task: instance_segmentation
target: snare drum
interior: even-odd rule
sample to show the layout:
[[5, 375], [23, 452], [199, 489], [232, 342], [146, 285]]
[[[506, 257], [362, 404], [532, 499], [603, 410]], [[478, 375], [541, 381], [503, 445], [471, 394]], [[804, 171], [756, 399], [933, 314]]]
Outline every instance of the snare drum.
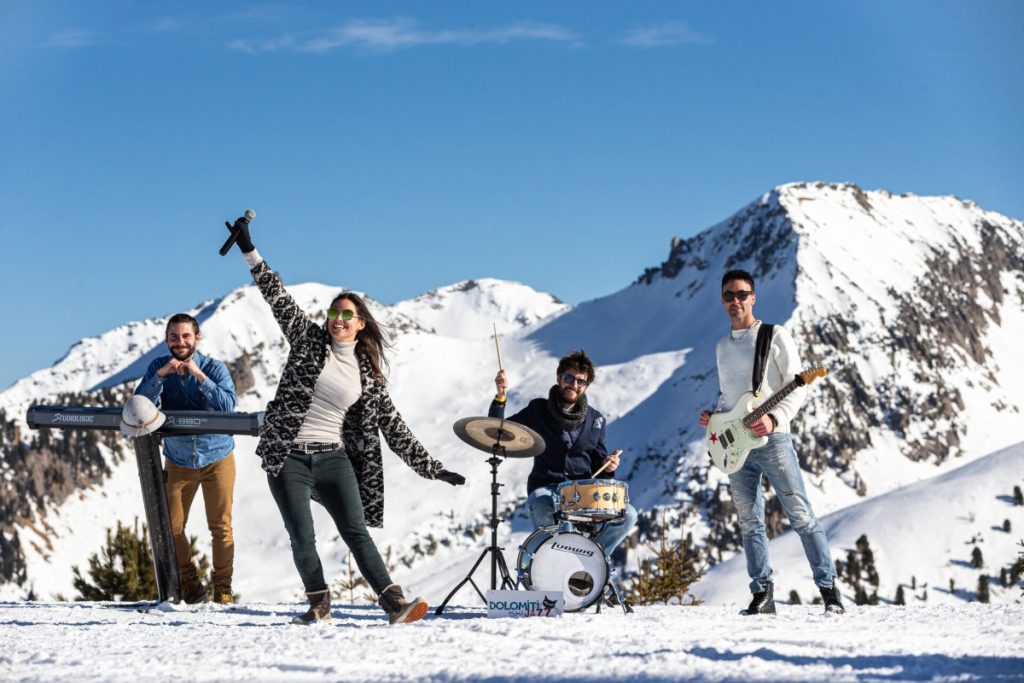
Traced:
[[557, 489], [559, 510], [565, 518], [578, 521], [604, 521], [618, 519], [624, 515], [628, 501], [628, 485], [624, 482], [611, 479], [589, 479], [563, 482]]
[[565, 612], [573, 612], [587, 608], [599, 599], [603, 593], [608, 579], [608, 568], [603, 549], [594, 541], [575, 531], [560, 531], [557, 526], [548, 526], [534, 531], [520, 547], [517, 562], [519, 580], [528, 590], [563, 591]]

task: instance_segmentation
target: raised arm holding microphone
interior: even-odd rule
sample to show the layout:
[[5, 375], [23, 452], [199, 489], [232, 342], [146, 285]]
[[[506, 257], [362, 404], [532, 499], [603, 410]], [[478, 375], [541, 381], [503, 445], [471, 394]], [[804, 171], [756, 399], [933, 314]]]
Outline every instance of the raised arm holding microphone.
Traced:
[[341, 536], [392, 624], [413, 622], [424, 617], [428, 608], [425, 599], [406, 600], [401, 587], [394, 583], [366, 526], [383, 526], [384, 485], [380, 438], [382, 433], [392, 451], [421, 476], [461, 486], [466, 478], [447, 470], [425, 450], [406, 425], [390, 399], [381, 367], [387, 365], [385, 351], [391, 344], [361, 297], [345, 290], [336, 296], [328, 309], [326, 323], [318, 324], [302, 311], [252, 243], [248, 220], [239, 219], [231, 228], [256, 283], [291, 347], [274, 399], [268, 405], [257, 451], [291, 542], [293, 558], [309, 600], [309, 609], [293, 622], [307, 624], [330, 619], [330, 594], [316, 547], [310, 501], [313, 495], [328, 509]]

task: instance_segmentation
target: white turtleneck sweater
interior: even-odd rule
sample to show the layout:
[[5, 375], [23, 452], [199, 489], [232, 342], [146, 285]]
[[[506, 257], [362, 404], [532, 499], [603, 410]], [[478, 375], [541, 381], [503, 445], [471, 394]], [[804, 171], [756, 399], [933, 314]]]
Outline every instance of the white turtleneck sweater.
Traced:
[[356, 342], [340, 342], [332, 340], [327, 359], [316, 383], [311, 403], [295, 440], [301, 443], [316, 442], [333, 443], [341, 441], [341, 427], [347, 411], [359, 398], [361, 393], [361, 385], [358, 362], [355, 353]]
[[[331, 347], [325, 365], [318, 378], [311, 403], [295, 441], [301, 443], [336, 443], [341, 441], [341, 429], [347, 411], [360, 397], [362, 390], [358, 361], [355, 354], [356, 342], [341, 342], [331, 339]], [[242, 255], [248, 266], [252, 269], [263, 260], [257, 250]]]
[[[720, 391], [720, 395], [717, 412], [730, 411], [743, 394], [752, 390], [751, 383], [757, 335], [762, 321], [757, 321], [752, 327], [745, 330], [732, 330], [717, 343], [716, 351]], [[768, 362], [759, 398], [758, 405], [794, 378], [802, 370], [798, 353], [793, 339], [781, 325], [775, 325]], [[806, 387], [799, 387], [770, 412], [778, 419], [777, 432], [790, 432], [790, 423], [805, 399]]]

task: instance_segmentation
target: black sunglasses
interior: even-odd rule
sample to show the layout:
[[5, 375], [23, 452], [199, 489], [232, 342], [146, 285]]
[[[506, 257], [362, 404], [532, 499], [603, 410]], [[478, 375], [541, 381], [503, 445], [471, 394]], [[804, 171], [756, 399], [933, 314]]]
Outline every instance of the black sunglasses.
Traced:
[[583, 379], [578, 378], [567, 372], [563, 372], [561, 376], [563, 382], [568, 386], [572, 386], [576, 385], [583, 389], [588, 385], [588, 381]]
[[726, 303], [733, 302], [736, 298], [741, 301], [745, 301], [753, 294], [752, 290], [731, 291], [727, 290], [722, 293], [722, 298]]

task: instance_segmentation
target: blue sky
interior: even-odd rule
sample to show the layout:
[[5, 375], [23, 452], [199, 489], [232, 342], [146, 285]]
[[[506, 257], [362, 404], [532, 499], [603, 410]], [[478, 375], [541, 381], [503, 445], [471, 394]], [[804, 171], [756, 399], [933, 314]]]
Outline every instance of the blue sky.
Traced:
[[9, 324], [0, 355], [0, 387], [55, 361], [76, 341], [130, 320], [168, 314], [218, 296], [249, 280], [238, 255], [217, 256], [225, 221], [255, 208], [254, 242], [288, 282], [316, 281], [359, 289], [388, 304], [470, 277], [496, 277], [520, 281], [574, 303], [616, 291], [665, 258], [673, 235], [688, 236], [712, 225], [779, 183], [805, 180], [850, 181], [872, 190], [957, 195], [1018, 218], [1024, 215], [1024, 2], [582, 2], [344, 3], [72, 2], [4, 0], [0, 6], [0, 285]]

